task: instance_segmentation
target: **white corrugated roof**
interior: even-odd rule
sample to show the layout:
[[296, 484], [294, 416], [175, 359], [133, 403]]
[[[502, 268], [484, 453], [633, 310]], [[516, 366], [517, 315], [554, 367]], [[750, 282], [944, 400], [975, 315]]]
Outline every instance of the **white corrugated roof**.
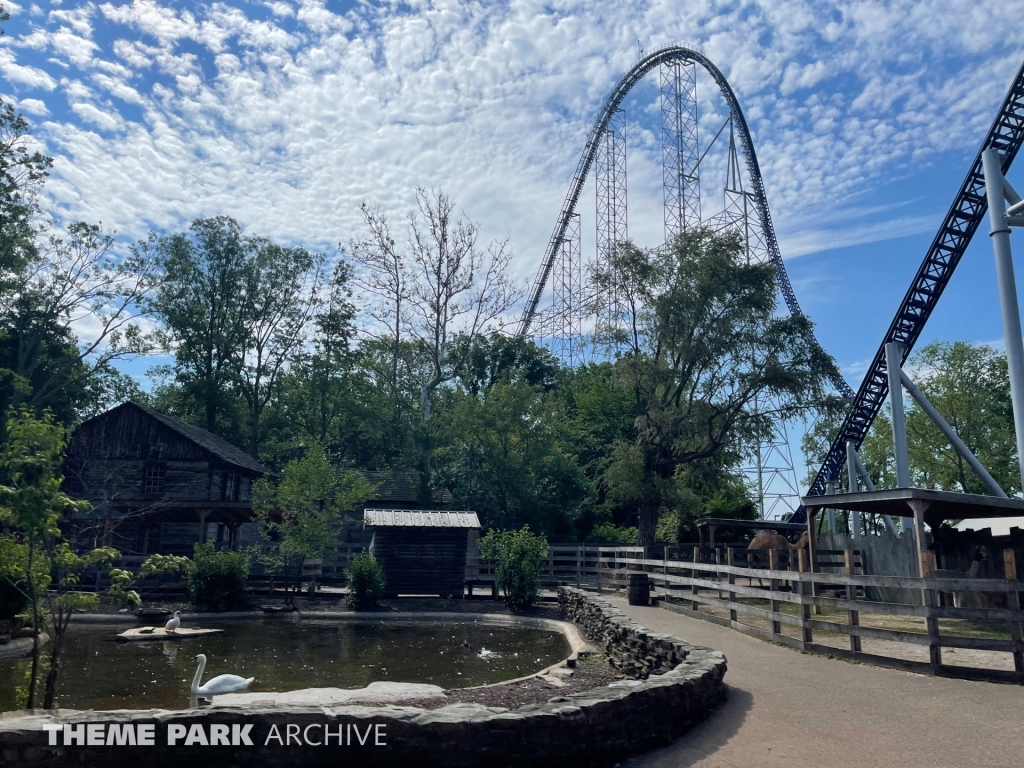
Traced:
[[469, 528], [481, 528], [477, 514], [472, 511], [408, 510], [396, 509], [365, 509], [364, 514], [364, 521], [366, 525], [381, 526]]

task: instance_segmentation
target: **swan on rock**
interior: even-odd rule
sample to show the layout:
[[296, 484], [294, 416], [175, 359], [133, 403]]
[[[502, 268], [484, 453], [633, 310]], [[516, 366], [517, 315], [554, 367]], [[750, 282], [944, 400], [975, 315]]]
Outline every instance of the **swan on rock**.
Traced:
[[220, 675], [211, 679], [204, 685], [200, 686], [201, 678], [205, 671], [207, 660], [205, 654], [199, 654], [195, 657], [198, 661], [199, 665], [191, 686], [191, 705], [194, 709], [198, 704], [198, 698], [202, 697], [212, 701], [214, 696], [244, 691], [256, 679], [252, 677], [247, 679], [236, 675], [226, 674]]
[[181, 624], [180, 611], [175, 611], [173, 616], [170, 620], [166, 622], [165, 626], [165, 630], [170, 633], [175, 632]]

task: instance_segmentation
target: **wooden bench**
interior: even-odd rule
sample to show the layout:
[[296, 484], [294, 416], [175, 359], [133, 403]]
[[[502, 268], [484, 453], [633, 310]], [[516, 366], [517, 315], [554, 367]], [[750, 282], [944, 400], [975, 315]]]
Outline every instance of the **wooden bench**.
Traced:
[[467, 579], [465, 583], [466, 585], [468, 597], [473, 597], [473, 591], [475, 586], [490, 586], [491, 594], [492, 599], [498, 599], [498, 590], [496, 582], [493, 578], [479, 578], [477, 579]]

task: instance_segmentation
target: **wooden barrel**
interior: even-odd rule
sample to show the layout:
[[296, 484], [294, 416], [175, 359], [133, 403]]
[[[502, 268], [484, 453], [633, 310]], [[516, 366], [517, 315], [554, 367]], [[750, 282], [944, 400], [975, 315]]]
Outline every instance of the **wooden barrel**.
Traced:
[[628, 600], [629, 605], [640, 605], [644, 606], [649, 605], [650, 599], [650, 583], [649, 576], [645, 573], [629, 573]]

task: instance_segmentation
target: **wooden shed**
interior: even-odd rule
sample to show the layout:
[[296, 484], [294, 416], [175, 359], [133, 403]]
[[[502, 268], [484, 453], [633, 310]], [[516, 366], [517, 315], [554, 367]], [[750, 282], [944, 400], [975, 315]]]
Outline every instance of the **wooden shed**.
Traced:
[[468, 542], [470, 534], [479, 530], [480, 524], [475, 512], [465, 511], [408, 510], [397, 509], [365, 509], [364, 524], [374, 529], [370, 550], [383, 568], [386, 576], [386, 594], [391, 597], [404, 594], [463, 596]]

